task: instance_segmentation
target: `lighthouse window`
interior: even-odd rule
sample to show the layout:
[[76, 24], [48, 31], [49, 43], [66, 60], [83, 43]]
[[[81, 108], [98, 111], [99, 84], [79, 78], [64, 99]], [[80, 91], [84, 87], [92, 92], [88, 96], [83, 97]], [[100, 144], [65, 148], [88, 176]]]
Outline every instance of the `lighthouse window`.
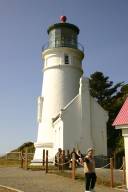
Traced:
[[66, 55], [64, 57], [65, 64], [69, 64], [69, 57], [70, 56]]

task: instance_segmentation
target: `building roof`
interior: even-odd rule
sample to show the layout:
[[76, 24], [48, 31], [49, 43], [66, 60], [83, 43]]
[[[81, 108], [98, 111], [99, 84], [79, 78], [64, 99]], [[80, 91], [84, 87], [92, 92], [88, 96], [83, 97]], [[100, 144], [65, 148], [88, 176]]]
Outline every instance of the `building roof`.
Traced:
[[48, 33], [49, 34], [51, 30], [59, 28], [59, 29], [64, 28], [69, 28], [75, 31], [76, 31], [77, 34], [79, 34], [79, 30], [80, 31], [78, 27], [76, 25], [69, 23], [56, 23], [50, 26], [49, 27], [47, 31]]
[[117, 116], [112, 125], [114, 126], [123, 125], [128, 125], [128, 96], [124, 103], [122, 107]]

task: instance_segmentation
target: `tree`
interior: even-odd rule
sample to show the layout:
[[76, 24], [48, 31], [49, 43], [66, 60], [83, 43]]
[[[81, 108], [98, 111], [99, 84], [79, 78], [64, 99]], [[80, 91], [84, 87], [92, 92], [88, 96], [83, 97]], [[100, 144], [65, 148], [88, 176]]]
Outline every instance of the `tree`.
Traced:
[[119, 130], [115, 130], [112, 126], [112, 124], [124, 100], [124, 91], [126, 94], [126, 90], [128, 90], [128, 87], [124, 87], [123, 89], [123, 82], [118, 83], [114, 85], [113, 82], [114, 81], [110, 81], [108, 76], [103, 76], [105, 75], [101, 72], [96, 72], [90, 75], [90, 94], [94, 97], [95, 97], [97, 101], [104, 109], [108, 111], [109, 119], [107, 125], [107, 140], [108, 148], [112, 150], [115, 150], [117, 145], [118, 144], [123, 142], [116, 142], [121, 139], [121, 131]]
[[103, 73], [101, 72], [97, 72], [93, 73], [90, 77], [90, 92], [93, 97], [95, 97], [98, 102], [104, 109], [109, 110], [111, 106], [110, 104], [112, 101], [114, 96], [118, 93], [118, 89], [122, 87], [122, 83], [124, 82], [118, 83], [115, 85], [113, 85], [113, 81], [110, 81], [108, 76], [105, 77]]

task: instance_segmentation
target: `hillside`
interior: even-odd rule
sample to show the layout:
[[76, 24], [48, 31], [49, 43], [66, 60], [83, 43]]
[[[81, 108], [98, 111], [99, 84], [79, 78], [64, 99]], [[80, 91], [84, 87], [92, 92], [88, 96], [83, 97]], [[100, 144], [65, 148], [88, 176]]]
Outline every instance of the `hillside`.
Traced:
[[34, 143], [29, 141], [30, 142], [27, 142], [23, 144], [16, 149], [15, 149], [10, 152], [16, 152], [25, 151], [26, 147], [28, 149], [28, 153], [34, 153], [35, 149], [34, 147]]

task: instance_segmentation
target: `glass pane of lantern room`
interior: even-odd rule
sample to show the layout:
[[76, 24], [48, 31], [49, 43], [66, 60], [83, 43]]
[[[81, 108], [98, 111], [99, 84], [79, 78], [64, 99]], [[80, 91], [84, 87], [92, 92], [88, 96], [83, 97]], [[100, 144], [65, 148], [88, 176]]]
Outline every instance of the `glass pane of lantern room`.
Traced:
[[55, 46], [55, 29], [51, 31], [50, 30], [49, 37], [49, 48], [54, 48]]
[[62, 46], [67, 47], [77, 48], [77, 34], [74, 30], [65, 28], [63, 28], [61, 32], [61, 42]]
[[56, 29], [55, 32], [55, 47], [61, 47], [61, 29]]

